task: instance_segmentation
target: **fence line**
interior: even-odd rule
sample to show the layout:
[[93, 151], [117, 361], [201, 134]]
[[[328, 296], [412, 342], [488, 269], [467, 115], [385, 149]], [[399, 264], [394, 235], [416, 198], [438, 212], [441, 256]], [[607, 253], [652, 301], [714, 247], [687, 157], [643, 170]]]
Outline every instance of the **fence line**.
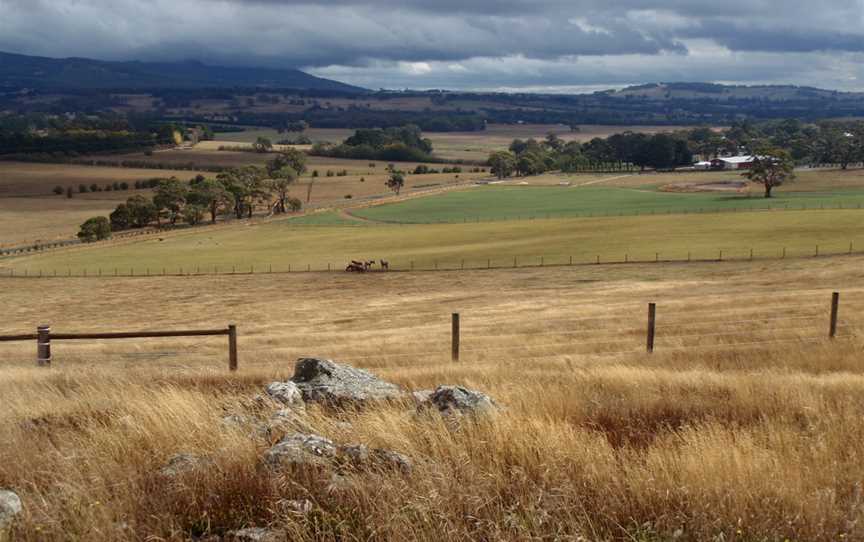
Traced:
[[236, 371], [238, 366], [237, 339], [237, 328], [233, 323], [224, 328], [218, 329], [192, 330], [152, 331], [117, 332], [59, 333], [52, 333], [50, 325], [38, 325], [36, 334], [0, 335], [0, 342], [15, 342], [37, 340], [37, 365], [42, 366], [50, 366], [52, 361], [51, 340], [104, 340], [142, 338], [197, 337], [206, 336], [228, 336], [229, 370]]
[[[769, 317], [754, 319], [704, 322], [697, 325], [734, 326], [744, 323], [763, 323], [775, 321], [813, 322], [813, 325], [800, 325], [792, 327], [771, 327], [748, 330], [728, 329], [706, 333], [677, 333], [666, 328], [676, 325], [683, 328], [689, 327], [681, 319], [665, 322], [663, 305], [652, 302], [648, 304], [647, 325], [642, 328], [645, 340], [642, 350], [620, 348], [633, 344], [639, 335], [631, 332], [641, 328], [629, 328], [625, 334], [621, 329], [605, 328], [584, 331], [597, 334], [616, 333], [619, 338], [604, 337], [600, 340], [580, 340], [502, 345], [495, 342], [488, 346], [469, 343], [474, 340], [495, 340], [505, 336], [517, 336], [521, 334], [469, 335], [468, 347], [464, 348], [464, 320], [459, 312], [452, 313], [450, 329], [450, 359], [454, 362], [462, 362], [464, 353], [478, 355], [507, 351], [519, 352], [527, 351], [526, 359], [568, 356], [568, 355], [590, 357], [642, 352], [649, 355], [655, 352], [673, 352], [703, 349], [731, 349], [776, 344], [802, 343], [858, 337], [850, 323], [840, 319], [840, 294], [833, 291], [822, 315], [803, 317]], [[52, 360], [51, 341], [183, 337], [228, 336], [229, 370], [237, 370], [237, 328], [232, 324], [226, 328], [190, 330], [113, 332], [54, 333], [48, 325], [39, 326], [34, 334], [0, 335], [0, 343], [18, 341], [37, 341], [37, 365], [50, 367]], [[423, 352], [370, 353], [344, 356], [347, 360], [447, 357], [447, 353], [441, 345], [445, 339], [444, 333], [436, 333]], [[701, 339], [716, 338], [709, 344], [678, 344], [685, 339]], [[562, 350], [555, 354], [530, 355], [530, 350], [541, 351], [550, 349]], [[612, 351], [589, 352], [579, 351], [585, 347], [607, 347]], [[816, 323], [822, 318], [826, 318], [824, 331], [818, 335], [813, 334], [820, 326]], [[140, 356], [166, 357], [175, 353], [141, 353]], [[284, 349], [272, 348], [252, 351], [284, 353]], [[758, 340], [757, 334], [771, 334], [763, 340]], [[560, 334], [567, 337], [573, 333], [564, 331]], [[522, 334], [528, 337], [535, 334], [529, 331]], [[801, 336], [788, 336], [801, 331]], [[195, 348], [204, 343], [195, 343]]]
[[[729, 257], [729, 249], [717, 251], [718, 257], [693, 257], [689, 252], [687, 258], [661, 257], [657, 252], [654, 258], [635, 259], [625, 252], [622, 259], [603, 259], [599, 256], [581, 261], [565, 256], [552, 257], [535, 256], [532, 263], [525, 263], [525, 259], [507, 257], [503, 264], [504, 258], [486, 259], [484, 264], [465, 265], [465, 260], [455, 263], [434, 260], [421, 267], [412, 260], [408, 264], [391, 262], [387, 269], [371, 269], [357, 274], [379, 273], [480, 271], [484, 270], [552, 268], [571, 267], [588, 267], [604, 265], [628, 265], [706, 263], [783, 260], [788, 259], [825, 258], [863, 255], [864, 251], [854, 250], [854, 242], [850, 242], [847, 249], [830, 252], [815, 244], [812, 253], [791, 255], [784, 249], [769, 256], [759, 255], [753, 251], [742, 250], [745, 256]], [[10, 278], [69, 278], [152, 277], [240, 276], [245, 275], [278, 275], [312, 273], [341, 273], [346, 271], [340, 266], [330, 263], [314, 268], [309, 264], [303, 265], [288, 264], [283, 268], [275, 267], [271, 264], [227, 265], [213, 265], [212, 270], [195, 264], [176, 268], [176, 272], [166, 267], [149, 268], [121, 267], [74, 268], [68, 267], [64, 271], [56, 269], [7, 268], [0, 276]]]

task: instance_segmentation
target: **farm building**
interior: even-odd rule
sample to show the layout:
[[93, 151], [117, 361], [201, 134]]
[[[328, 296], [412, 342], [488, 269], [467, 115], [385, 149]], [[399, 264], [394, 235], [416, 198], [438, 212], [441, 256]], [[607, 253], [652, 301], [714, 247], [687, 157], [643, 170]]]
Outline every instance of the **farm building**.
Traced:
[[755, 156], [734, 156], [730, 157], [721, 157], [711, 160], [711, 168], [718, 170], [734, 170], [747, 169], [751, 168], [756, 158]]

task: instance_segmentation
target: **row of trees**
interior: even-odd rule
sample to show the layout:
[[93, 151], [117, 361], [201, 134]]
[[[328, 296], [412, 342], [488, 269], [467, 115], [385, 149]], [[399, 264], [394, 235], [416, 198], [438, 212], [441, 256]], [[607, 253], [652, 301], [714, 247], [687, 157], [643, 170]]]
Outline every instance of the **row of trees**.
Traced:
[[660, 134], [650, 135], [625, 132], [605, 139], [597, 138], [583, 144], [576, 141], [566, 142], [553, 133], [541, 141], [530, 139], [525, 141], [518, 139], [514, 140], [508, 150], [492, 153], [487, 162], [498, 179], [515, 175], [526, 176], [539, 174], [552, 170], [571, 172], [583, 170], [595, 164], [624, 163], [633, 164], [642, 168], [667, 169], [692, 163], [692, 155], [685, 140], [673, 134]]
[[[164, 222], [174, 225], [181, 221], [194, 226], [208, 219], [215, 223], [219, 216], [228, 215], [237, 218], [251, 217], [255, 211], [263, 207], [272, 213], [296, 212], [302, 208], [302, 201], [289, 196], [289, 189], [306, 169], [306, 155], [293, 149], [279, 154], [264, 167], [250, 166], [229, 169], [213, 178], [206, 178], [200, 175], [187, 182], [173, 178], [160, 180], [152, 197], [134, 195], [118, 206], [106, 220], [112, 232], [136, 228], [143, 228], [155, 223], [160, 225]], [[104, 238], [94, 232], [101, 231], [102, 217], [95, 217], [82, 224], [79, 236], [83, 240], [96, 240]]]

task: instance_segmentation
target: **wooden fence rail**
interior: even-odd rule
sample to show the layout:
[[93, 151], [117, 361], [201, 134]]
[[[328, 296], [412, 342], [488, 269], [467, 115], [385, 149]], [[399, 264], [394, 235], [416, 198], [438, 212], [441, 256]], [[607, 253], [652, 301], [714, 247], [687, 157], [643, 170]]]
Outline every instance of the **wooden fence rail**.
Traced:
[[[236, 371], [238, 367], [237, 338], [237, 327], [232, 324], [220, 329], [157, 331], [118, 332], [100, 333], [52, 333], [50, 326], [44, 325], [38, 326], [37, 332], [32, 334], [0, 335], [0, 343], [5, 342], [37, 340], [37, 363], [41, 366], [50, 366], [52, 361], [51, 350], [51, 340], [88, 340], [179, 337], [228, 336], [229, 362], [229, 370]], [[648, 354], [655, 352], [657, 338], [662, 338], [663, 333], [658, 333], [658, 303], [648, 303], [647, 323], [644, 347]], [[450, 336], [450, 360], [459, 363], [462, 351], [462, 319], [460, 313], [454, 311], [451, 315]], [[827, 312], [828, 326], [827, 339], [833, 339], [837, 337], [840, 306], [840, 292], [832, 292]], [[798, 319], [803, 318], [798, 316], [776, 318], [768, 317], [754, 320], [730, 322], [734, 324], [764, 322], [768, 320]], [[707, 337], [719, 335], [716, 333], [699, 333], [692, 335], [685, 335], [682, 337]], [[728, 343], [725, 347], [733, 348], [739, 343]], [[674, 334], [673, 338], [683, 336]], [[813, 320], [810, 316], [805, 320]], [[816, 336], [808, 339], [815, 340]], [[728, 334], [735, 334], [734, 330]], [[381, 356], [388, 357], [388, 353]]]
[[237, 331], [236, 325], [230, 324], [226, 328], [216, 329], [194, 330], [148, 331], [94, 333], [52, 333], [49, 325], [38, 325], [36, 334], [0, 335], [0, 342], [9, 342], [37, 340], [37, 365], [42, 366], [50, 366], [52, 358], [51, 353], [51, 340], [101, 340], [145, 338], [195, 337], [206, 336], [228, 336], [229, 366], [230, 371], [236, 371], [238, 366]]

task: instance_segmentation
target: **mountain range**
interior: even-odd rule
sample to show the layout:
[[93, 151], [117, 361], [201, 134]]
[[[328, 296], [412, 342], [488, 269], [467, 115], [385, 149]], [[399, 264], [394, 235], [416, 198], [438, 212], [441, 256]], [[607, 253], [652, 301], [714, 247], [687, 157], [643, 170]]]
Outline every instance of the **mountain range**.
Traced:
[[276, 69], [210, 66], [196, 61], [169, 63], [129, 61], [119, 62], [77, 58], [57, 59], [0, 52], [0, 87], [17, 88], [72, 90], [77, 89], [166, 89], [225, 88], [246, 87], [361, 92], [365, 89], [332, 80], [316, 77], [296, 69]]

